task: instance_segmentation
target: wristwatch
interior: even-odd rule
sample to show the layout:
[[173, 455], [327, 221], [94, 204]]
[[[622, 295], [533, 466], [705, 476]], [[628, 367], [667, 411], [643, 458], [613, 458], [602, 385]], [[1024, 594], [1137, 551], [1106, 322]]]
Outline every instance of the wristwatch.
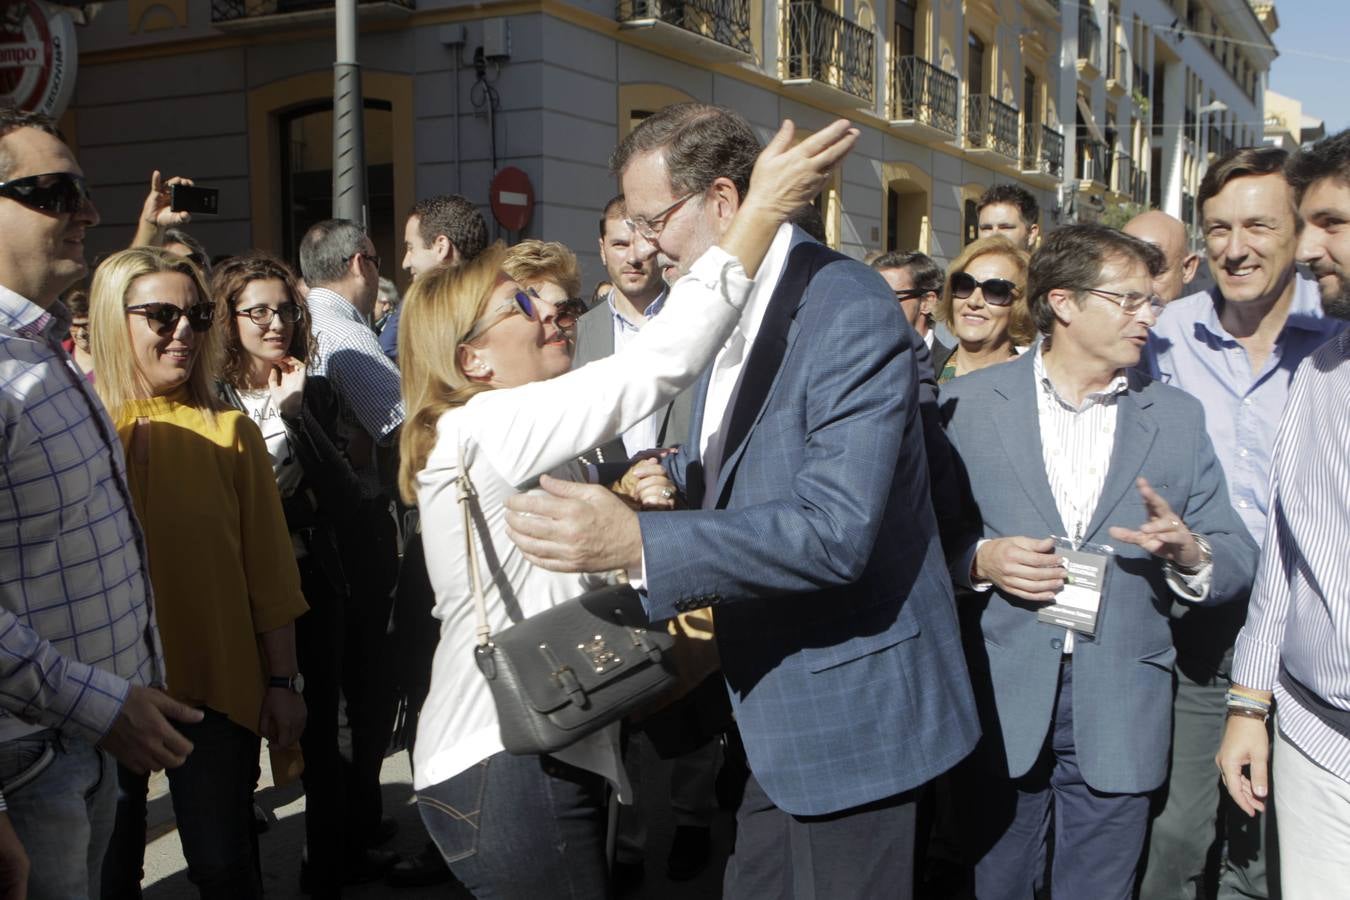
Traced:
[[1197, 563], [1193, 566], [1188, 567], [1176, 565], [1178, 572], [1185, 575], [1194, 575], [1212, 562], [1212, 552], [1210, 543], [1204, 536], [1191, 532], [1197, 544], [1200, 552], [1200, 557]]
[[298, 672], [292, 676], [273, 676], [268, 679], [268, 688], [279, 688], [292, 691], [297, 694], [302, 694], [304, 690], [305, 682], [303, 674]]

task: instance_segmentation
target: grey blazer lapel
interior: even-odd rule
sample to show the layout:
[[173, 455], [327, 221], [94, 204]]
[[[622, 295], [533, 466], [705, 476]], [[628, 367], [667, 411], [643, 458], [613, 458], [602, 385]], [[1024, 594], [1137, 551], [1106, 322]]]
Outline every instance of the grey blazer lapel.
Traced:
[[1026, 494], [1054, 535], [1065, 535], [1065, 529], [1046, 475], [1037, 404], [1037, 392], [1031, 355], [1035, 351], [1029, 351], [1020, 358], [1000, 365], [1008, 367], [1009, 378], [999, 380], [994, 389], [1006, 401], [994, 407], [993, 416], [1004, 450], [1004, 457]]
[[614, 351], [613, 322], [612, 313], [607, 301], [603, 301], [582, 315], [577, 324], [577, 335], [573, 367], [578, 368], [590, 362], [610, 356]]
[[[1148, 457], [1158, 432], [1158, 427], [1147, 410], [1151, 403], [1147, 396], [1139, 392], [1141, 379], [1132, 372], [1129, 376], [1130, 388], [1117, 398], [1118, 413], [1111, 461], [1098, 504], [1085, 534], [1091, 536], [1107, 524], [1106, 520], [1128, 490], [1134, 490], [1135, 481]], [[1122, 523], [1134, 528], [1141, 523]]]

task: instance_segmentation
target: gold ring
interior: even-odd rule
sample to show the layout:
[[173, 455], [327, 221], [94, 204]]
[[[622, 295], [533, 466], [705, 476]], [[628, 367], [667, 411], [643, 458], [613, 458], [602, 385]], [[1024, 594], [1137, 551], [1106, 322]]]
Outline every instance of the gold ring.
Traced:
[[676, 495], [673, 489], [669, 487], [664, 487], [666, 488], [662, 488], [660, 493], [662, 498], [667, 500], [671, 499]]

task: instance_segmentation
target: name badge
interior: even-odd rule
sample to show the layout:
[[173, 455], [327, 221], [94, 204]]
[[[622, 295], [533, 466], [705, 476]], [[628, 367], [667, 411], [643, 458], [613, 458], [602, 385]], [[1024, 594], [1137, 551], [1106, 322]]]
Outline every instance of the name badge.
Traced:
[[1114, 551], [1110, 546], [1091, 544], [1076, 545], [1068, 539], [1055, 537], [1055, 549], [1065, 563], [1065, 583], [1056, 596], [1055, 601], [1037, 611], [1039, 621], [1067, 628], [1086, 636], [1094, 636], [1097, 630], [1107, 566]]

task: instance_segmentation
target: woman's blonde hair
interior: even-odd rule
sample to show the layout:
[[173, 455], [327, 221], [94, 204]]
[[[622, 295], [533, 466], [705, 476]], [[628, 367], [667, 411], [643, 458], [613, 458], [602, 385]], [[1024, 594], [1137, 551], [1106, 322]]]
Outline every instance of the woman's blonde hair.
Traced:
[[1037, 333], [1029, 308], [1026, 293], [1026, 283], [1030, 256], [1002, 235], [980, 238], [966, 246], [948, 268], [947, 277], [935, 315], [938, 320], [946, 324], [949, 328], [954, 326], [954, 304], [951, 289], [951, 276], [965, 271], [978, 258], [989, 255], [999, 255], [1011, 261], [1017, 270], [1013, 303], [1009, 306], [1008, 325], [1009, 338], [1015, 346], [1026, 346], [1034, 341]]
[[400, 438], [399, 489], [406, 503], [415, 503], [417, 475], [425, 466], [436, 439], [436, 426], [442, 414], [462, 405], [489, 385], [472, 381], [460, 367], [458, 347], [482, 315], [501, 274], [507, 250], [499, 241], [467, 264], [456, 268], [436, 267], [413, 282], [401, 305], [398, 344], [402, 394], [406, 415]]
[[508, 250], [501, 266], [502, 270], [513, 280], [522, 284], [542, 280], [552, 281], [563, 288], [569, 298], [578, 298], [581, 290], [581, 278], [576, 255], [562, 243], [529, 239], [519, 242]]
[[[192, 261], [156, 247], [138, 247], [111, 254], [97, 269], [92, 280], [89, 303], [91, 349], [97, 374], [96, 389], [113, 418], [118, 419], [127, 402], [146, 396], [146, 387], [136, 367], [131, 350], [126, 302], [133, 283], [141, 277], [164, 273], [178, 273], [190, 278], [200, 302], [213, 302], [202, 272]], [[221, 407], [214, 388], [222, 357], [220, 310], [215, 308], [212, 329], [196, 333], [196, 352], [186, 385], [190, 404], [210, 415]], [[132, 327], [148, 327], [155, 322], [135, 322]]]

